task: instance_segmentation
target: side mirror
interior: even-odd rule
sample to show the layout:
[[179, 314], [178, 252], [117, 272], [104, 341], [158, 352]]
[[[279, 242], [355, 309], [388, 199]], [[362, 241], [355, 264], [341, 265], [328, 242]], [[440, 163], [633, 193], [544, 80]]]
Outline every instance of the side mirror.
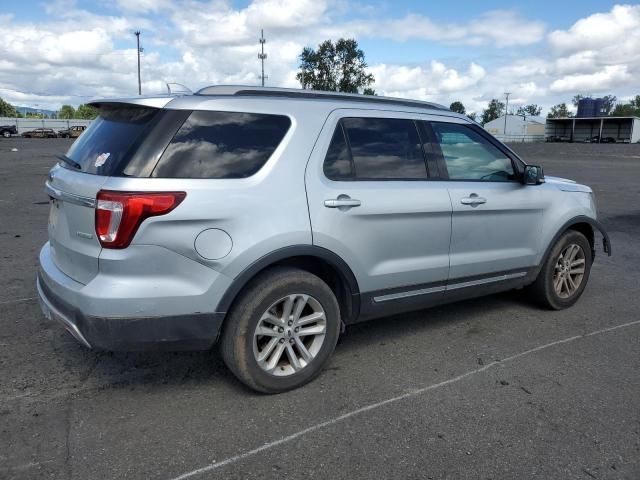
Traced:
[[541, 166], [529, 165], [525, 165], [524, 171], [522, 179], [522, 183], [526, 185], [537, 185], [541, 184], [545, 182], [543, 170]]

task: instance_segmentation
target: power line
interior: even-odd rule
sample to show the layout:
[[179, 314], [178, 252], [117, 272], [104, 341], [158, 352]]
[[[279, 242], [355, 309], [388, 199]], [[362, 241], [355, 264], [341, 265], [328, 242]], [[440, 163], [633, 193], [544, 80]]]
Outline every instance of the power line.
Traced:
[[264, 44], [266, 43], [266, 39], [264, 37], [264, 32], [261, 28], [261, 36], [259, 40], [259, 41], [261, 45], [261, 53], [258, 54], [258, 57], [261, 61], [261, 76], [260, 74], [261, 84], [263, 88], [265, 85], [265, 81], [268, 77], [269, 76], [265, 76], [264, 69], [264, 62], [267, 57], [267, 55], [264, 51]]

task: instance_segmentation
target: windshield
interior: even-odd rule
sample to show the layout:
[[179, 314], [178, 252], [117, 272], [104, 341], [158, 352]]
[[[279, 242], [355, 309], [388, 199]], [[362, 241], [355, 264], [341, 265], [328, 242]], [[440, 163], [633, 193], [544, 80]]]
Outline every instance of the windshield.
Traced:
[[143, 133], [151, 124], [160, 110], [154, 108], [125, 105], [106, 105], [101, 107], [99, 115], [74, 143], [66, 155], [81, 166], [80, 171], [87, 173], [108, 176], [114, 174], [123, 160], [135, 149], [131, 148], [143, 137]]

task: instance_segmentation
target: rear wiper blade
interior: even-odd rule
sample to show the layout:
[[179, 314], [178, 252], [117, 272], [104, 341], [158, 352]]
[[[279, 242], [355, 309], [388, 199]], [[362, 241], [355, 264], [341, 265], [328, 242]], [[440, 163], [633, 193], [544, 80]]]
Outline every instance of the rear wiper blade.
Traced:
[[55, 156], [58, 158], [58, 159], [71, 166], [75, 169], [80, 170], [82, 169], [82, 166], [69, 157], [63, 154], [59, 154]]

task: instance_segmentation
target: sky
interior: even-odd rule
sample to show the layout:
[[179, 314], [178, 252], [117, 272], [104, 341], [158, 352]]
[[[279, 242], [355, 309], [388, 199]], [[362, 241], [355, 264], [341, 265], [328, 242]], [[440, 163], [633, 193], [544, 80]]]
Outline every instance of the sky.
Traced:
[[15, 105], [56, 110], [63, 104], [77, 105], [96, 97], [132, 96], [137, 94], [136, 29], [141, 31], [142, 94], [164, 93], [168, 82], [182, 83], [193, 90], [216, 84], [259, 85], [260, 65], [258, 58], [260, 28], [265, 30], [267, 58], [265, 66], [268, 86], [300, 87], [295, 77], [299, 54], [304, 46], [314, 47], [326, 39], [355, 38], [363, 50], [378, 94], [426, 100], [448, 105], [461, 100], [469, 112], [481, 112], [491, 98], [504, 98], [504, 92], [511, 92], [510, 105], [539, 104], [546, 111], [559, 102], [570, 102], [575, 94], [600, 96], [612, 93], [623, 101], [640, 93], [640, 4], [587, 0], [522, 1], [502, 2], [493, 0], [439, 1], [384, 0], [369, 2], [341, 0], [121, 0], [95, 1], [67, 0], [32, 1], [0, 0], [0, 97]]

